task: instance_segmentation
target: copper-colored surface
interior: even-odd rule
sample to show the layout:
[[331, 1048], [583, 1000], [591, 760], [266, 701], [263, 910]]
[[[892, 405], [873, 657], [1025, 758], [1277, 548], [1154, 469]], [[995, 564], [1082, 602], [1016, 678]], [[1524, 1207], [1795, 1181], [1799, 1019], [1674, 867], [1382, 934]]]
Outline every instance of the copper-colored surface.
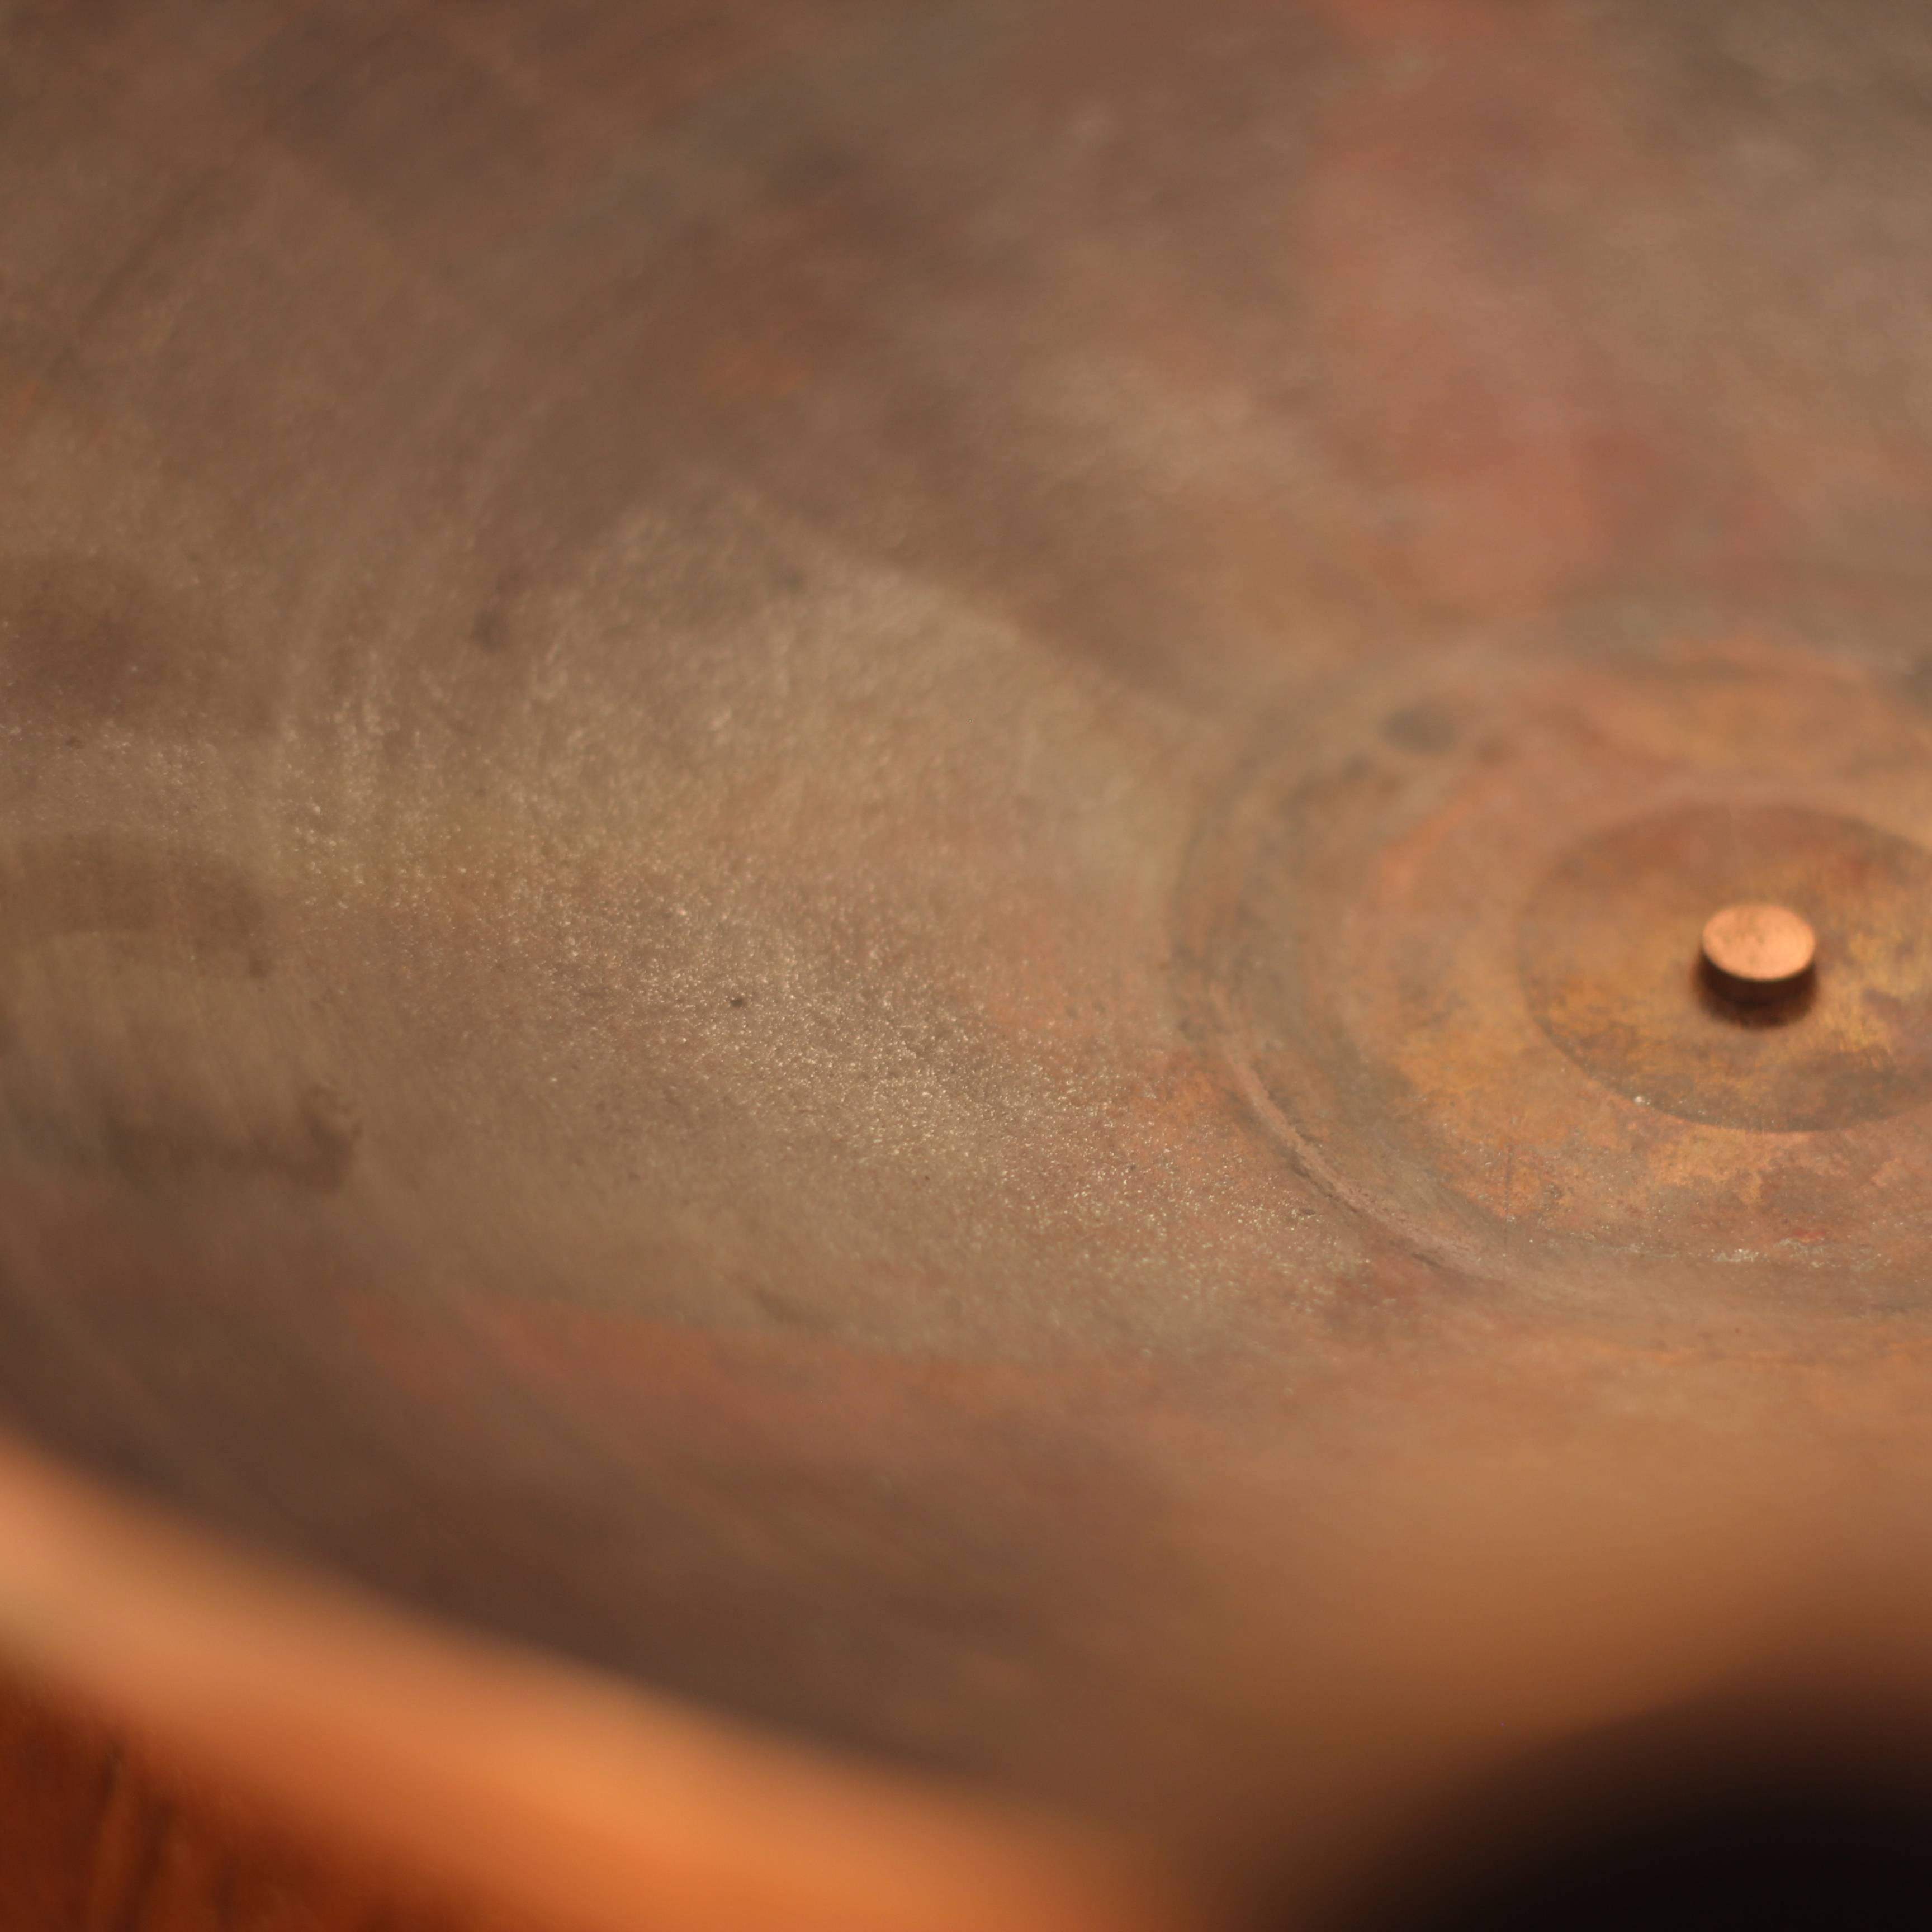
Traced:
[[1808, 922], [1790, 908], [1777, 905], [1747, 904], [1725, 908], [1706, 922], [1702, 936], [1702, 954], [1713, 968], [1731, 978], [1772, 986], [1796, 980], [1810, 969], [1816, 958], [1816, 938]]
[[1701, 955], [1718, 987], [1726, 993], [1765, 999], [1786, 993], [1812, 971], [1816, 956], [1816, 935], [1808, 922], [1789, 908], [1774, 904], [1748, 904], [1726, 907], [1706, 922], [1701, 938]]
[[[1418, 1781], [1768, 1659], [1864, 1653], [1869, 1618], [1924, 1622], [1932, 1508], [1932, 343], [1926, 14], [1874, 0], [26, 0], [0, 28], [0, 1418], [218, 1533], [761, 1731], [1060, 1810], [1261, 1886], [1315, 1868]], [[1696, 935], [1714, 907], [1801, 908], [1826, 962], [1801, 1020], [1744, 1024], [1702, 998]]]

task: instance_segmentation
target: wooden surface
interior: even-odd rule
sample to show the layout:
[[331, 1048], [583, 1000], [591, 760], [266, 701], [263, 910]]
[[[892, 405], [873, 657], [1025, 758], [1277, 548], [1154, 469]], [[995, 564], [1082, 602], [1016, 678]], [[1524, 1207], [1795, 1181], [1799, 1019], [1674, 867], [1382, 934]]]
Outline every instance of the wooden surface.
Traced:
[[188, 1778], [169, 1774], [100, 1720], [14, 1680], [0, 1681], [0, 1926], [7, 1932], [507, 1932], [509, 1921], [430, 1899], [434, 1888], [338, 1852], [333, 1858], [284, 1826], [278, 1830], [233, 1798], [219, 1798]]

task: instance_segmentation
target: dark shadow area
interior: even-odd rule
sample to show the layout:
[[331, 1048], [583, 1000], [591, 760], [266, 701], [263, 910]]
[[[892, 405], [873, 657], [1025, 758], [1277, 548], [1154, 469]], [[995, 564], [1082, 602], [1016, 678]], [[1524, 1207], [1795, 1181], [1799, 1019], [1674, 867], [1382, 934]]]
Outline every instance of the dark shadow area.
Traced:
[[1329, 1932], [1678, 1932], [1678, 1928], [1750, 1928], [1755, 1932], [1880, 1932], [1932, 1927], [1932, 1730], [1898, 1716], [1700, 1708], [1574, 1742], [1514, 1768], [1481, 1792], [1447, 1807], [1361, 1884]]
[[1810, 1012], [1816, 1001], [1817, 986], [1816, 971], [1810, 970], [1787, 985], [1774, 989], [1745, 989], [1701, 958], [1694, 971], [1696, 994], [1704, 1010], [1712, 1016], [1740, 1028], [1756, 1030], [1777, 1028], [1796, 1023]]

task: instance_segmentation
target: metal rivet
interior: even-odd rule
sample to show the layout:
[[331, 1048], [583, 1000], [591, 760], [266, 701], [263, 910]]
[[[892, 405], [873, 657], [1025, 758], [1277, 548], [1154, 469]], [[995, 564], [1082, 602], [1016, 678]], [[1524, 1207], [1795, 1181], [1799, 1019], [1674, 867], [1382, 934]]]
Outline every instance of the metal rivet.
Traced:
[[1733, 999], [1750, 1002], [1779, 998], [1802, 987], [1813, 971], [1816, 955], [1816, 937], [1810, 925], [1794, 910], [1778, 904], [1752, 903], [1730, 906], [1713, 915], [1703, 928], [1701, 952], [1707, 973], [1719, 991]]

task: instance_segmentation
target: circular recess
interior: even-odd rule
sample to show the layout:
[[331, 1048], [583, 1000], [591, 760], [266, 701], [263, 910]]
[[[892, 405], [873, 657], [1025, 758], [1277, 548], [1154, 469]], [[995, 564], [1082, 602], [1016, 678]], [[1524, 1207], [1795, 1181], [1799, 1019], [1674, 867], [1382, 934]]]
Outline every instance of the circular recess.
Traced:
[[[1540, 883], [1520, 920], [1520, 956], [1524, 994], [1538, 1026], [1589, 1076], [1632, 1100], [1689, 1120], [1762, 1132], [1808, 1132], [1886, 1118], [1932, 1100], [1932, 856], [1919, 845], [1855, 819], [1795, 808], [1694, 806], [1646, 817], [1583, 841]], [[1769, 1006], [1748, 1016], [1724, 1011], [1696, 969], [1706, 908], [1742, 895], [1794, 908], [1816, 937], [1821, 967], [1803, 1009]]]
[[[1502, 640], [1419, 668], [1400, 657], [1266, 724], [1252, 763], [1197, 842], [1184, 907], [1191, 998], [1256, 1118], [1300, 1170], [1416, 1249], [1498, 1282], [1593, 1281], [1626, 1304], [1648, 1280], [1674, 1299], [1727, 1292], [1921, 1298], [1932, 1277], [1932, 1147], [1917, 1110], [1932, 1104], [1932, 718], [1894, 669], [1872, 660], [1754, 643], [1580, 642], [1574, 650]], [[1701, 940], [1715, 910], [1750, 905], [1785, 908], [1814, 938], [1816, 962], [1776, 998], [1755, 1005], [1728, 995], [1701, 967]]]

